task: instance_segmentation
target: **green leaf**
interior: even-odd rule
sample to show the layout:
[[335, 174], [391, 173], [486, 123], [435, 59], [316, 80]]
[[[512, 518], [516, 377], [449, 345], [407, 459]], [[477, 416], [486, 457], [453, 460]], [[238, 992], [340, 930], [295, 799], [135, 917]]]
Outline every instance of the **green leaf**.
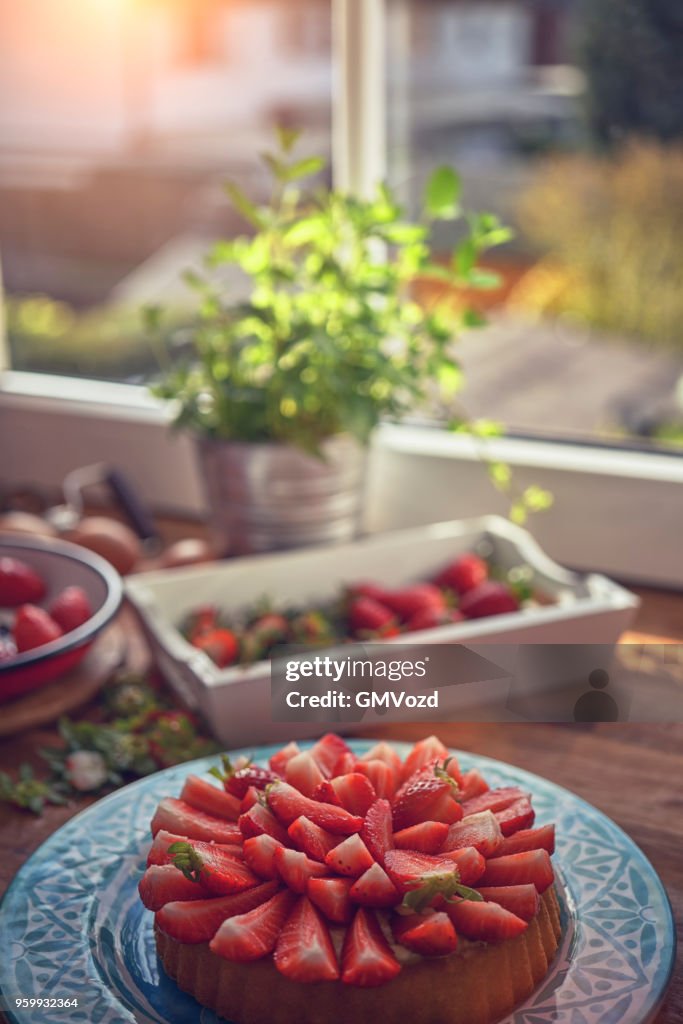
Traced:
[[167, 852], [171, 855], [174, 866], [179, 869], [188, 880], [198, 883], [200, 881], [201, 871], [204, 865], [201, 857], [189, 843], [184, 841], [178, 841], [170, 845]]
[[436, 169], [429, 178], [426, 186], [424, 200], [425, 211], [432, 219], [449, 220], [457, 218], [460, 214], [459, 200], [461, 192], [461, 180], [454, 168], [443, 166]]
[[300, 130], [290, 128], [279, 124], [276, 128], [278, 143], [282, 151], [287, 154], [293, 149], [301, 135]]
[[263, 219], [256, 206], [251, 202], [240, 188], [233, 182], [227, 182], [224, 187], [235, 208], [250, 223], [254, 226], [259, 228], [264, 226]]
[[283, 180], [288, 182], [319, 173], [326, 166], [326, 161], [320, 157], [312, 156], [300, 160], [290, 165], [283, 170]]
[[457, 248], [454, 253], [452, 264], [454, 269], [460, 278], [468, 280], [477, 259], [478, 251], [473, 239], [470, 237], [464, 240]]
[[456, 394], [462, 385], [462, 370], [458, 365], [445, 363], [440, 366], [437, 375], [439, 385], [444, 397], [449, 398]]
[[492, 271], [474, 268], [468, 276], [468, 284], [472, 287], [483, 290], [499, 288], [503, 280], [500, 275]]
[[479, 328], [485, 326], [487, 322], [482, 313], [474, 309], [466, 309], [462, 317], [463, 325], [468, 328]]

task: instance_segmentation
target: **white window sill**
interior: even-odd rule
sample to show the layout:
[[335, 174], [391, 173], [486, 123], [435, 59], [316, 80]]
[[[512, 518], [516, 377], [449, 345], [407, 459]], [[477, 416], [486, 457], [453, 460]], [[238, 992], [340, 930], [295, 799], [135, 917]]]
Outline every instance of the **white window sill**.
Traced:
[[[491, 457], [511, 464], [520, 487], [533, 483], [549, 488], [556, 498], [553, 509], [530, 520], [531, 531], [553, 558], [572, 567], [602, 571], [629, 580], [683, 588], [683, 548], [679, 542], [682, 513], [683, 458], [677, 455], [643, 453], [542, 441], [502, 438], [487, 442]], [[95, 462], [112, 463], [124, 468], [149, 504], [157, 510], [196, 516], [203, 514], [203, 499], [191, 441], [187, 436], [170, 434], [168, 409], [140, 387], [6, 371], [0, 385], [0, 476], [6, 486], [25, 485], [57, 489], [69, 470]], [[371, 453], [365, 528], [375, 531], [506, 510], [506, 500], [493, 490], [475, 444], [468, 437], [428, 428], [385, 425], [379, 430]]]

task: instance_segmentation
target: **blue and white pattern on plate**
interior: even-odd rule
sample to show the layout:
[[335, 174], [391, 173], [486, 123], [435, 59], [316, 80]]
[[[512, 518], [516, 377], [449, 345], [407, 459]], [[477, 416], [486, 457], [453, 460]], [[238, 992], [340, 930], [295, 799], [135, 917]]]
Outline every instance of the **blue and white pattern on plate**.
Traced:
[[[16, 875], [0, 907], [0, 1004], [13, 1024], [61, 1024], [82, 1021], [88, 1024], [217, 1024], [218, 1018], [179, 990], [158, 967], [153, 938], [153, 916], [139, 903], [137, 888], [149, 846], [149, 822], [160, 798], [178, 793], [187, 773], [203, 774], [214, 759], [205, 759], [162, 771], [114, 793], [78, 815], [47, 840]], [[504, 1024], [645, 1024], [654, 1018], [669, 980], [675, 957], [675, 934], [670, 906], [661, 882], [643, 854], [621, 830], [603, 814], [568, 791], [523, 770], [493, 760], [462, 753], [459, 757], [464, 768], [481, 767], [491, 785], [517, 784], [532, 792], [539, 824], [556, 821], [558, 849], [555, 858], [564, 923], [563, 941], [548, 976], [530, 998]], [[78, 998], [78, 1009], [16, 1008], [15, 999], [22, 997]], [[264, 762], [276, 748], [260, 748], [255, 759]], [[363, 751], [371, 744], [353, 740], [354, 750]]]

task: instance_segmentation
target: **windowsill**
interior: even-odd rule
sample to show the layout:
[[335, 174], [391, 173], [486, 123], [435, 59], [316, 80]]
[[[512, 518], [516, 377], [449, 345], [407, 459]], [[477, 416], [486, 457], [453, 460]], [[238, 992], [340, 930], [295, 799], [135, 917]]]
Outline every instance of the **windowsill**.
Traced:
[[[627, 580], [683, 588], [683, 553], [679, 541], [683, 460], [678, 454], [660, 454], [533, 440], [501, 438], [486, 442], [488, 457], [509, 463], [520, 488], [538, 483], [556, 496], [553, 510], [533, 518], [529, 525], [538, 541], [556, 561], [580, 569], [596, 569]], [[0, 436], [12, 439], [0, 448], [0, 476], [9, 487], [29, 484], [46, 490], [59, 488], [69, 470], [98, 461], [123, 467], [144, 499], [157, 511], [199, 517], [205, 508], [191, 438], [168, 431], [169, 410], [141, 387], [9, 371], [3, 375], [0, 396]], [[493, 490], [481, 460], [481, 446], [469, 437], [426, 427], [386, 425], [379, 429], [371, 453], [365, 524], [372, 532], [508, 510], [506, 499]]]

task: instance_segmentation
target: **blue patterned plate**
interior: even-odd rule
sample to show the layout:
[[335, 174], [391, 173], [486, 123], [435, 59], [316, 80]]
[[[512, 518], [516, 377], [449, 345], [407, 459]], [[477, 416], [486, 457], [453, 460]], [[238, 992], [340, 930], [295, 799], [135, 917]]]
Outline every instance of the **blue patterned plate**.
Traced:
[[[112, 794], [72, 819], [42, 845], [17, 874], [0, 907], [0, 1002], [12, 1024], [59, 1024], [82, 1021], [92, 1024], [217, 1024], [218, 1018], [182, 992], [159, 969], [154, 947], [152, 915], [141, 906], [136, 889], [149, 847], [149, 822], [160, 798], [178, 793], [187, 773], [204, 773], [213, 759], [206, 759], [162, 771]], [[645, 856], [619, 828], [596, 809], [564, 789], [520, 769], [493, 760], [459, 754], [463, 767], [481, 766], [492, 785], [517, 784], [532, 791], [538, 823], [557, 822], [557, 868], [564, 926], [564, 940], [548, 976], [529, 999], [504, 1024], [643, 1024], [654, 1019], [674, 966], [675, 936], [671, 908], [661, 883]], [[276, 748], [261, 748], [256, 759], [265, 761]], [[366, 740], [352, 743], [358, 752], [369, 748]], [[57, 1005], [35, 1005], [38, 998]]]

